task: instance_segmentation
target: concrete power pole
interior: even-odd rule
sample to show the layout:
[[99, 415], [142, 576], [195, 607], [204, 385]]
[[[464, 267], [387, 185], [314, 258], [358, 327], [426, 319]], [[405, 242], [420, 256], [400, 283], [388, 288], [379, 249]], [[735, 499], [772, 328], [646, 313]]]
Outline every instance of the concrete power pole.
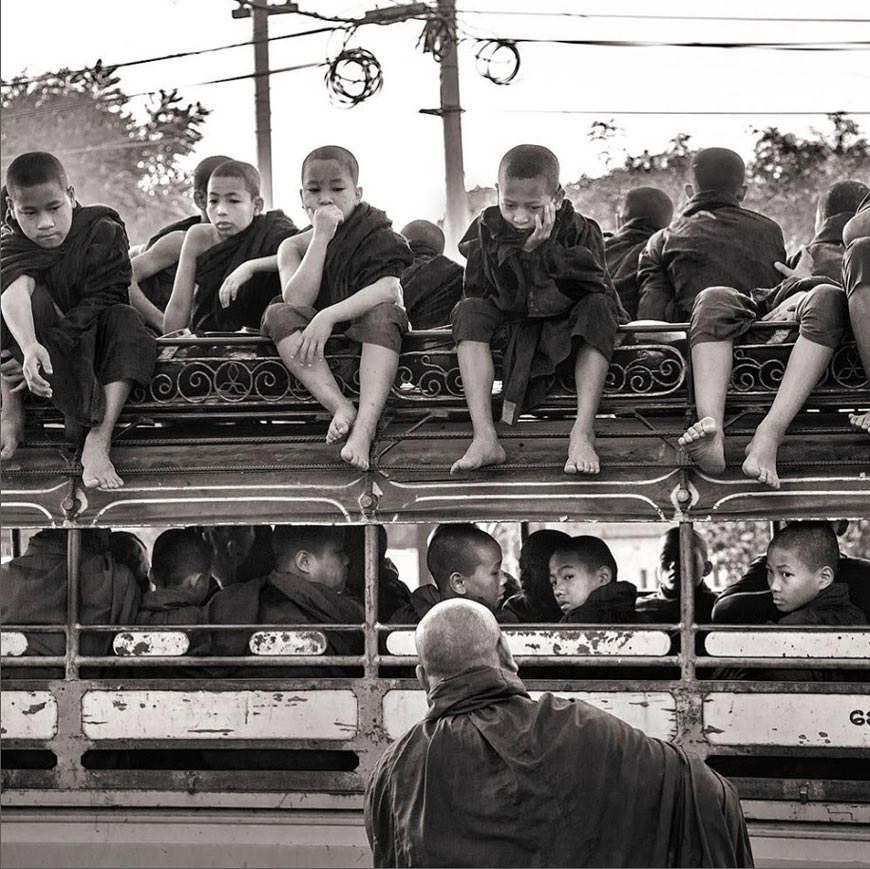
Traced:
[[[446, 190], [445, 234], [448, 252], [454, 252], [468, 224], [468, 209], [464, 173], [457, 49], [455, 42], [451, 42], [440, 61], [440, 96], [444, 143]], [[438, 0], [438, 12], [454, 33], [456, 24], [456, 0]]]
[[267, 210], [271, 208], [273, 200], [271, 122], [269, 50], [268, 33], [268, 18], [270, 14], [295, 12], [299, 8], [296, 3], [286, 2], [280, 5], [269, 6], [265, 0], [256, 3], [242, 4], [232, 12], [234, 18], [253, 17], [253, 38], [255, 69], [254, 81], [255, 87], [255, 129], [257, 149], [257, 163], [261, 178], [261, 193]]

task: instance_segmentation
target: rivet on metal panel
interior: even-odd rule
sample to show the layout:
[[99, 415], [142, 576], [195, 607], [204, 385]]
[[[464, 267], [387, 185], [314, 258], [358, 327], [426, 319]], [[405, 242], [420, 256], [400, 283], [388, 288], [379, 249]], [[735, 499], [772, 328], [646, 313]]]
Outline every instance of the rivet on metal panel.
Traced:
[[799, 798], [801, 804], [807, 804], [809, 801], [809, 793], [807, 784], [801, 784], [799, 791]]

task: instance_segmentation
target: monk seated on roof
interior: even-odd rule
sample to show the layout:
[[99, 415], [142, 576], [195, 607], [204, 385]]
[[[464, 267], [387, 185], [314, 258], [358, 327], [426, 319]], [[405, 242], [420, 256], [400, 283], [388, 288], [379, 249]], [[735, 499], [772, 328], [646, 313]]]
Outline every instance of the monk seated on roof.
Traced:
[[635, 611], [637, 588], [631, 583], [617, 580], [618, 567], [611, 551], [603, 540], [590, 534], [571, 537], [570, 542], [556, 548], [550, 559], [550, 577], [555, 599], [564, 614], [561, 621], [567, 623], [594, 624], [617, 624], [644, 621]]
[[271, 299], [279, 290], [277, 251], [282, 241], [298, 232], [292, 221], [280, 210], [263, 213], [264, 202], [260, 194], [260, 175], [256, 168], [247, 163], [231, 160], [221, 164], [213, 170], [209, 179], [207, 211], [210, 223], [200, 223], [188, 229], [185, 235], [172, 292], [165, 311], [163, 332], [187, 328], [196, 331], [237, 331], [243, 328], [258, 329], [263, 314]]
[[131, 304], [137, 309], [148, 326], [159, 335], [163, 333], [164, 312], [171, 295], [182, 247], [187, 230], [196, 225], [210, 223], [207, 208], [207, 186], [213, 169], [232, 158], [221, 155], [207, 157], [199, 162], [193, 171], [193, 200], [198, 213], [171, 223], [161, 228], [139, 249], [130, 251], [133, 279], [130, 289]]
[[665, 191], [652, 187], [639, 187], [628, 191], [617, 214], [618, 231], [605, 240], [605, 257], [608, 269], [622, 304], [631, 319], [637, 319], [639, 295], [638, 268], [640, 256], [652, 234], [667, 226], [673, 217], [673, 202]]
[[[345, 594], [349, 559], [344, 549], [344, 529], [332, 526], [308, 526], [276, 525], [273, 534], [275, 569], [266, 576], [229, 586], [214, 596], [208, 605], [208, 619], [213, 624], [273, 624], [298, 625], [363, 623], [364, 606]], [[247, 655], [250, 632], [214, 632], [212, 640], [214, 654], [225, 656]], [[327, 655], [358, 654], [362, 645], [352, 633], [328, 633]], [[275, 668], [268, 668], [261, 675], [277, 674]]]
[[[435, 582], [423, 584], [413, 592], [409, 603], [395, 611], [389, 621], [394, 624], [416, 624], [433, 607], [445, 600], [463, 598], [482, 604], [492, 611], [496, 609], [500, 591], [502, 552], [500, 545], [492, 536], [470, 523], [452, 523], [439, 525], [430, 539], [427, 551], [427, 567]], [[515, 621], [515, 617], [508, 611], [506, 620]]]
[[[843, 231], [843, 240], [846, 246], [843, 264], [843, 282], [848, 301], [850, 323], [865, 374], [870, 379], [870, 193], [862, 202], [855, 216], [848, 221]], [[852, 426], [870, 434], [870, 410], [851, 415]]]
[[[522, 623], [558, 622], [563, 614], [554, 596], [550, 578], [549, 560], [555, 550], [570, 545], [571, 537], [560, 530], [542, 529], [531, 533], [521, 547], [519, 562], [520, 582], [521, 590], [506, 600], [499, 611], [499, 621], [515, 621]], [[512, 617], [502, 617], [504, 613], [510, 613]]]
[[[681, 584], [679, 526], [667, 530], [660, 539], [658, 555], [659, 564], [656, 569], [659, 587], [655, 594], [637, 599], [636, 611], [652, 623], [675, 624], [681, 622]], [[704, 583], [704, 577], [710, 574], [712, 565], [708, 558], [707, 545], [699, 533], [693, 530], [693, 547], [695, 592], [694, 597], [694, 621], [699, 624], [709, 624], [712, 619], [712, 609], [717, 597], [715, 592]]]
[[[848, 584], [835, 582], [840, 556], [836, 535], [828, 521], [800, 521], [791, 523], [775, 534], [769, 545], [766, 559], [767, 581], [776, 615], [772, 622], [781, 625], [812, 626], [820, 625], [847, 626], [863, 625], [868, 621], [863, 611], [851, 601]], [[723, 668], [714, 672], [713, 678], [722, 679], [750, 678], [764, 680], [805, 681], [852, 681], [858, 677], [859, 671], [840, 671], [827, 669], [753, 669]]]
[[[66, 625], [67, 619], [68, 565], [67, 532], [59, 529], [44, 529], [34, 534], [23, 554], [0, 566], [0, 625]], [[133, 624], [139, 608], [142, 593], [129, 568], [115, 561], [109, 549], [109, 531], [91, 529], [81, 531], [81, 555], [79, 569], [79, 599], [78, 622], [83, 625], [108, 624]], [[27, 633], [27, 654], [43, 656], [64, 655], [65, 645], [62, 633]], [[82, 633], [79, 649], [81, 655], [100, 656], [111, 654], [113, 633]], [[4, 667], [4, 676], [24, 678], [57, 678], [63, 672]]]
[[11, 205], [10, 230], [0, 237], [0, 275], [2, 279], [2, 349], [0, 357], [7, 364], [12, 356], [20, 365], [22, 381], [14, 385], [4, 369], [2, 379], [2, 415], [0, 459], [10, 460], [23, 436], [25, 415], [21, 389], [47, 399], [64, 415], [68, 432], [81, 443], [82, 481], [86, 487], [114, 489], [124, 485], [109, 456], [114, 428], [133, 385], [148, 385], [156, 359], [156, 344], [128, 299], [131, 273], [125, 225], [116, 211], [103, 205], [80, 206], [61, 162], [48, 152], [31, 152], [16, 156], [7, 169], [6, 184]]
[[449, 326], [451, 313], [462, 294], [463, 269], [459, 264], [443, 255], [445, 244], [444, 234], [438, 226], [427, 220], [415, 220], [405, 226], [400, 233], [407, 239], [415, 260], [401, 275], [404, 302], [411, 328], [415, 330], [431, 329]]

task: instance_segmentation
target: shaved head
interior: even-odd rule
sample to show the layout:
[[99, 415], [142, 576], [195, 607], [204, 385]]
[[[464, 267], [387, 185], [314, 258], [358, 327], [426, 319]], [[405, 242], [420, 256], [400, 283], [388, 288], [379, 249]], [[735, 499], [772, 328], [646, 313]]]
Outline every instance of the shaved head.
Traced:
[[482, 667], [498, 667], [504, 665], [499, 652], [501, 632], [493, 613], [483, 605], [463, 599], [452, 599], [437, 604], [422, 619], [416, 629], [415, 642], [420, 664], [430, 684]]
[[642, 219], [657, 229], [667, 226], [671, 221], [674, 209], [673, 202], [666, 192], [658, 188], [645, 186], [632, 189], [626, 194], [622, 209], [622, 218], [625, 222], [635, 219]]
[[745, 164], [740, 155], [730, 149], [720, 148], [708, 148], [700, 151], [695, 155], [692, 164], [692, 171], [697, 191], [713, 191], [729, 193], [738, 193], [744, 185], [745, 179]]
[[427, 245], [438, 253], [443, 253], [445, 245], [445, 239], [443, 231], [435, 224], [427, 220], [420, 219], [410, 222], [402, 229], [401, 233], [409, 242], [416, 241]]
[[499, 183], [503, 183], [505, 179], [512, 178], [521, 179], [542, 178], [549, 193], [555, 195], [560, 185], [560, 167], [558, 159], [552, 151], [543, 146], [532, 144], [522, 144], [510, 149], [502, 158], [499, 165], [498, 173]]
[[306, 168], [312, 161], [335, 161], [347, 172], [354, 186], [358, 185], [359, 177], [359, 167], [358, 162], [352, 152], [342, 146], [329, 145], [316, 148], [307, 155], [303, 161], [301, 173], [304, 184]]

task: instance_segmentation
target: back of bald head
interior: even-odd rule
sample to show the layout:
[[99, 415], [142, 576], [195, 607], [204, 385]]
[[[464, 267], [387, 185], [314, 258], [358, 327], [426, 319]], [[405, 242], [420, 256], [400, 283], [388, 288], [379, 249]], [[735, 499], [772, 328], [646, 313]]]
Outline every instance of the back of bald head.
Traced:
[[401, 234], [410, 242], [419, 242], [434, 250], [439, 254], [443, 253], [445, 245], [445, 239], [443, 231], [435, 224], [430, 221], [421, 219], [410, 222], [401, 230]]
[[430, 684], [482, 667], [496, 667], [500, 665], [499, 642], [502, 633], [494, 616], [484, 605], [463, 599], [451, 599], [437, 604], [422, 619], [416, 629], [415, 642], [420, 664], [425, 672]]
[[856, 180], [844, 180], [834, 183], [819, 199], [819, 212], [823, 218], [828, 218], [838, 214], [854, 215], [863, 201], [870, 193], [870, 188], [865, 184]]
[[699, 151], [694, 157], [692, 163], [692, 170], [696, 191], [700, 192], [711, 191], [736, 194], [740, 191], [745, 182], [745, 164], [740, 155], [730, 149], [720, 148], [710, 148]]
[[222, 155], [213, 155], [205, 158], [196, 165], [193, 175], [194, 190], [206, 194], [208, 186], [208, 182], [212, 174], [217, 167], [228, 162], [233, 162], [232, 158]]
[[659, 188], [651, 187], [638, 187], [631, 190], [626, 194], [622, 209], [622, 219], [626, 222], [630, 220], [642, 220], [656, 229], [660, 229], [669, 225], [673, 216], [674, 208], [673, 202], [667, 193]]

